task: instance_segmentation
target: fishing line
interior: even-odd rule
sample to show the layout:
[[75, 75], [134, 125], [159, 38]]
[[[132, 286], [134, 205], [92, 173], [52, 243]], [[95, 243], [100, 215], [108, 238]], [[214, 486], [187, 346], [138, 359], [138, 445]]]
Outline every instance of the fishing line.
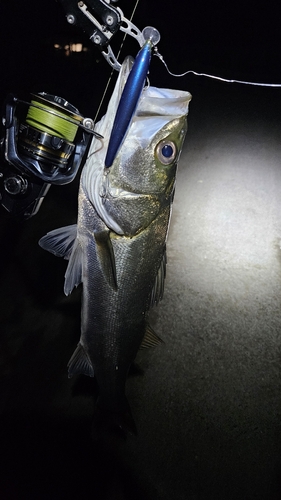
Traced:
[[[126, 32], [125, 32], [117, 55], [117, 61], [119, 57], [125, 41], [127, 34]], [[134, 7], [130, 18], [129, 20], [131, 23], [134, 16], [135, 12], [139, 2], [139, 0], [136, 0], [135, 6]]]
[[46, 133], [53, 134], [57, 137], [59, 137], [71, 142], [73, 142], [78, 129], [78, 125], [81, 120], [81, 118], [77, 120], [77, 125], [74, 120], [74, 122], [70, 121], [67, 115], [57, 110], [53, 114], [53, 107], [40, 103], [36, 101], [32, 100], [26, 116], [26, 123], [31, 126], [41, 131]]
[[266, 83], [252, 82], [233, 79], [228, 79], [221, 77], [204, 73], [199, 73], [192, 70], [189, 70], [181, 74], [177, 74], [173, 73], [169, 70], [168, 66], [163, 57], [157, 50], [155, 50], [154, 55], [158, 57], [164, 65], [166, 69], [171, 76], [178, 77], [182, 77], [188, 74], [193, 74], [196, 76], [201, 76], [221, 81], [227, 83], [235, 83], [254, 86], [264, 87], [281, 88], [281, 83]]

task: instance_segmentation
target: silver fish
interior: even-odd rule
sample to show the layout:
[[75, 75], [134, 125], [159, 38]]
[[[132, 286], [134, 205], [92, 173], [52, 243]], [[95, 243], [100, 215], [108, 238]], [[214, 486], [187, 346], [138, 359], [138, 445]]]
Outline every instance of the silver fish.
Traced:
[[143, 90], [135, 115], [120, 149], [110, 169], [103, 168], [111, 130], [119, 100], [132, 64], [131, 58], [127, 58], [123, 64], [106, 114], [96, 126], [96, 131], [104, 137], [103, 143], [94, 137], [80, 180], [78, 219], [77, 224], [52, 231], [40, 240], [40, 246], [56, 255], [69, 259], [65, 280], [64, 292], [67, 296], [82, 281], [83, 287], [81, 333], [80, 341], [68, 364], [69, 377], [80, 374], [96, 377], [99, 393], [97, 404], [97, 423], [106, 426], [116, 426], [126, 431], [136, 432], [125, 393], [126, 376], [139, 348], [157, 345], [161, 341], [148, 324], [148, 312], [151, 306], [159, 301], [163, 294], [166, 259], [166, 242], [175, 184], [177, 165], [186, 132], [186, 117], [191, 96], [188, 92], [148, 87]]

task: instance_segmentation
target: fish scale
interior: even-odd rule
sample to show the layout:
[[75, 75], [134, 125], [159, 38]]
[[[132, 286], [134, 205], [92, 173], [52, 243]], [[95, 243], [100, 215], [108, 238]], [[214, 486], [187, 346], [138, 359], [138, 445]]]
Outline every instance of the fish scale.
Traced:
[[[124, 395], [125, 380], [131, 363], [135, 357], [143, 339], [146, 323], [146, 313], [149, 307], [150, 294], [154, 284], [156, 274], [160, 266], [163, 254], [166, 237], [166, 229], [170, 214], [169, 205], [162, 212], [160, 217], [134, 238], [114, 235], [112, 242], [116, 263], [117, 285], [117, 291], [109, 284], [93, 250], [86, 252], [90, 257], [85, 265], [87, 271], [83, 281], [85, 292], [83, 296], [82, 317], [81, 344], [87, 352], [92, 364], [100, 392], [103, 397], [103, 403], [113, 411], [116, 407], [116, 397], [118, 401], [118, 408], [120, 412], [125, 410], [126, 402], [121, 403], [119, 393], [121, 389]], [[93, 246], [94, 236], [90, 235], [87, 243]], [[134, 276], [142, 276], [142, 280], [135, 280]], [[148, 245], [152, 240], [155, 245]], [[162, 252], [158, 249], [162, 246]], [[115, 385], [119, 387], [118, 392]]]

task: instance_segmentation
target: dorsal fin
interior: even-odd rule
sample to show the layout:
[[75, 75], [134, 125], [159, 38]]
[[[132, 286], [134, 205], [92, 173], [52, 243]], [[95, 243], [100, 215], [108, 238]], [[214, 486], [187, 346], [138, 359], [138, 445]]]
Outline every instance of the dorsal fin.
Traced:
[[94, 378], [94, 370], [91, 362], [86, 352], [83, 347], [79, 342], [76, 349], [73, 354], [67, 365], [68, 369], [68, 377], [70, 378], [74, 375], [83, 374]]
[[94, 233], [96, 243], [96, 247], [97, 255], [99, 262], [105, 277], [110, 286], [115, 290], [117, 290], [117, 280], [115, 260], [114, 252], [108, 229], [103, 231], [97, 232]]
[[39, 245], [44, 249], [52, 253], [57, 256], [62, 257], [69, 259], [77, 234], [77, 224], [74, 224], [56, 229], [47, 233], [46, 235], [39, 240]]
[[147, 324], [144, 336], [140, 346], [140, 349], [154, 347], [162, 343], [164, 343], [162, 339], [157, 335], [149, 324]]
[[64, 291], [65, 295], [69, 295], [72, 291], [75, 286], [77, 287], [82, 281], [82, 249], [78, 240], [76, 239], [70, 256], [69, 261], [65, 275]]

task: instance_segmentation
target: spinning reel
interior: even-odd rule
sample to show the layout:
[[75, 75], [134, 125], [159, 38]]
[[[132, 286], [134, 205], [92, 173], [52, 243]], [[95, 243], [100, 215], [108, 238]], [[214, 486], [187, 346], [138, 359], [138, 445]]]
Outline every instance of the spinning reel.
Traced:
[[[89, 118], [84, 118], [76, 108], [60, 97], [42, 92], [37, 94], [31, 94], [29, 102], [19, 99], [10, 93], [6, 100], [4, 114], [2, 118], [3, 132], [0, 141], [0, 203], [11, 214], [27, 220], [37, 213], [51, 184], [63, 185], [71, 182], [75, 177], [83, 159], [92, 135], [102, 139], [94, 130], [94, 122]], [[136, 39], [146, 54], [146, 62], [152, 48], [159, 42], [160, 34], [154, 27], [147, 27], [141, 32], [132, 22], [124, 17], [122, 10], [111, 5], [118, 0], [87, 0], [87, 3], [73, 0], [60, 0], [66, 11], [66, 19], [71, 24], [78, 24], [100, 50], [110, 65], [118, 71], [121, 66], [117, 60], [109, 44], [113, 36], [120, 30]], [[133, 94], [138, 98], [140, 89], [137, 84], [139, 78], [137, 70], [132, 85]], [[128, 118], [130, 119], [137, 103], [127, 96], [131, 103]], [[149, 40], [152, 45], [147, 52], [146, 48]], [[144, 81], [141, 77], [140, 81], [141, 87]]]
[[77, 173], [92, 135], [103, 138], [94, 131], [94, 122], [89, 118], [84, 118], [75, 107], [60, 97], [41, 92], [37, 94], [31, 94], [30, 102], [20, 100], [11, 94], [7, 97], [4, 115], [2, 119], [4, 131], [0, 144], [1, 152], [0, 175], [0, 202], [5, 209], [13, 215], [26, 219], [36, 214], [51, 184], [63, 185], [72, 182]]

